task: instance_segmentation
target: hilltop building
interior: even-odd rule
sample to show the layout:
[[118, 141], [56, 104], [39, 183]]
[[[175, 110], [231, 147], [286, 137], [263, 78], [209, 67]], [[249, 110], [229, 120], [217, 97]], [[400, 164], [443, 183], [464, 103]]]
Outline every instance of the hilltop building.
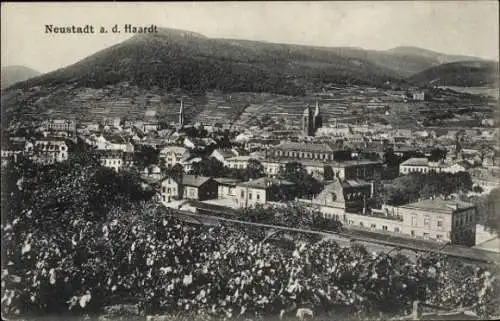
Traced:
[[58, 119], [54, 119], [49, 121], [48, 125], [48, 129], [52, 131], [64, 131], [73, 133], [76, 132], [76, 123], [74, 120]]
[[318, 101], [316, 105], [314, 112], [309, 104], [304, 111], [302, 121], [302, 128], [304, 136], [314, 136], [317, 130], [322, 127], [322, 117]]

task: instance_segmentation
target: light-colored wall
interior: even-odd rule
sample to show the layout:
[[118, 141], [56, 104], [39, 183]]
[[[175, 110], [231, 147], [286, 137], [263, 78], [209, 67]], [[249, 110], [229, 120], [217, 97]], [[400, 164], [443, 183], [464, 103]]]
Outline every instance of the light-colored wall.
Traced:
[[[262, 189], [248, 188], [247, 187], [237, 186], [235, 189], [235, 197], [239, 206], [244, 207], [250, 207], [254, 206], [258, 204], [266, 204], [267, 200], [266, 190]], [[249, 197], [251, 193], [251, 198]]]
[[[382, 232], [400, 233], [404, 235], [431, 239], [446, 242], [451, 240], [452, 226], [452, 214], [444, 214], [395, 207], [392, 215], [401, 216], [403, 220], [389, 219], [380, 217], [350, 213], [346, 213], [344, 208], [331, 206], [319, 206], [319, 210], [325, 217], [332, 218], [336, 218], [342, 221], [344, 225], [375, 230]], [[474, 214], [474, 210], [464, 212], [471, 218]], [[470, 221], [470, 227], [475, 226], [475, 221]], [[441, 221], [441, 226], [438, 226], [438, 220]]]
[[[403, 221], [402, 225], [403, 231], [406, 234], [412, 235], [412, 231], [414, 231], [415, 236], [424, 237], [424, 233], [429, 233], [428, 238], [438, 239], [440, 236], [443, 241], [450, 241], [451, 234], [452, 225], [451, 227], [452, 216], [451, 214], [430, 212], [416, 209], [410, 209], [399, 207], [396, 212], [403, 217]], [[441, 227], [437, 225], [440, 220], [441, 224]]]
[[122, 167], [123, 166], [123, 162], [122, 159], [118, 158], [105, 158], [101, 159], [101, 164], [102, 166], [114, 169], [115, 171], [119, 171]]
[[179, 189], [180, 187], [178, 183], [176, 182], [171, 178], [168, 178], [161, 182], [161, 200], [163, 203], [167, 203], [170, 197], [171, 200], [174, 197], [178, 197]]
[[183, 198], [188, 199], [195, 199], [195, 200], [199, 199], [198, 190], [198, 188], [190, 186], [185, 186], [184, 189], [184, 193]]
[[219, 199], [226, 198], [235, 198], [236, 196], [236, 187], [232, 186], [222, 185], [222, 184], [218, 186], [218, 197]]
[[282, 166], [280, 163], [271, 163], [263, 162], [262, 164], [264, 168], [264, 173], [268, 176], [274, 176], [278, 175]]

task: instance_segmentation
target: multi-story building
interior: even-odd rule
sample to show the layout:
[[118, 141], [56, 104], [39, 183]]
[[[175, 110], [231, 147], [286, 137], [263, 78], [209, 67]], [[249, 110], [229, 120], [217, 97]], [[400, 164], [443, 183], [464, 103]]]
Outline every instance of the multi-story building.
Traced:
[[209, 177], [190, 175], [182, 175], [182, 177], [175, 177], [169, 176], [161, 181], [161, 190], [160, 195], [162, 203], [171, 202], [172, 200], [187, 199], [203, 201], [210, 199], [217, 199], [218, 185], [216, 181]]
[[425, 99], [425, 92], [414, 92], [411, 94], [412, 100], [417, 101], [424, 101]]
[[462, 171], [466, 171], [466, 168], [462, 165], [458, 163], [434, 162], [430, 162], [427, 158], [410, 158], [400, 164], [400, 174], [419, 173], [427, 173], [434, 172], [438, 173], [440, 172], [453, 173], [457, 173]]
[[202, 158], [200, 157], [190, 157], [186, 159], [183, 159], [180, 164], [183, 168], [184, 173], [189, 173], [194, 170], [196, 165], [200, 163], [202, 160]]
[[282, 170], [283, 170], [286, 163], [286, 162], [278, 160], [268, 160], [270, 159], [261, 161], [262, 167], [263, 165], [265, 175], [269, 177], [275, 177], [279, 175]]
[[130, 153], [134, 152], [134, 146], [123, 137], [119, 135], [103, 134], [98, 136], [91, 139], [91, 145], [95, 146], [97, 150], [110, 150], [121, 151]]
[[225, 165], [229, 168], [238, 169], [245, 169], [247, 168], [249, 163], [253, 158], [249, 156], [237, 156], [226, 159]]
[[154, 123], [144, 123], [141, 128], [142, 130], [142, 132], [147, 133], [153, 131], [157, 131], [160, 127], [158, 123], [156, 122], [152, 122]]
[[25, 144], [25, 152], [28, 156], [33, 162], [41, 164], [46, 165], [52, 164], [56, 162], [60, 162], [64, 161], [68, 159], [68, 147], [65, 141], [57, 138], [46, 137], [44, 138], [40, 138], [34, 141], [34, 143], [27, 141]]
[[382, 169], [382, 161], [367, 161], [369, 160], [358, 161], [326, 162], [321, 160], [311, 159], [301, 159], [297, 160], [289, 159], [267, 159], [260, 162], [263, 166], [265, 174], [270, 177], [274, 177], [278, 176], [280, 172], [284, 170], [288, 162], [299, 162], [307, 172], [309, 174], [321, 180], [331, 180], [336, 177], [343, 180], [348, 179], [358, 179], [370, 181], [381, 179]]
[[314, 199], [307, 201], [315, 206], [319, 207], [321, 212], [327, 215], [336, 217], [338, 220], [345, 212], [358, 213], [363, 213], [366, 209], [366, 201], [369, 200], [372, 195], [372, 184], [362, 180], [344, 180], [336, 178], [332, 182], [325, 186], [323, 190]]
[[180, 164], [184, 161], [190, 158], [191, 154], [188, 149], [184, 147], [174, 146], [168, 146], [164, 148], [159, 152], [159, 159], [163, 161], [167, 167], [172, 167], [176, 165], [176, 164]]
[[376, 180], [381, 178], [382, 170], [382, 162], [380, 161], [360, 160], [362, 161], [352, 160], [353, 161], [333, 162], [329, 162], [328, 164], [332, 169], [335, 176], [343, 180], [357, 179], [361, 179], [369, 181]]
[[218, 197], [219, 199], [230, 198], [235, 198], [236, 194], [236, 185], [241, 182], [241, 180], [222, 177], [224, 178], [217, 178], [213, 179], [218, 183]]
[[342, 221], [349, 228], [369, 229], [371, 231], [414, 238], [432, 240], [440, 242], [469, 246], [475, 246], [476, 220], [476, 209], [475, 205], [456, 200], [431, 199], [396, 207], [383, 205], [382, 210], [372, 210], [362, 213], [355, 213], [347, 211], [344, 202], [338, 202], [338, 192], [331, 201], [321, 204], [313, 203], [325, 216], [335, 218]]
[[235, 196], [236, 204], [241, 207], [251, 207], [260, 204], [265, 204], [268, 202], [275, 202], [286, 201], [294, 199], [294, 183], [284, 180], [265, 177], [245, 182], [237, 183], [235, 191]]
[[289, 142], [285, 142], [275, 146], [273, 146], [270, 151], [269, 156], [276, 158], [303, 159], [314, 159], [328, 161], [334, 161], [334, 153], [340, 149], [336, 148], [333, 144], [322, 143], [324, 144], [312, 143], [303, 143]]
[[476, 219], [477, 214], [475, 205], [468, 203], [456, 200], [431, 199], [405, 205], [396, 208], [396, 213], [403, 218], [401, 232], [415, 236], [419, 236], [462, 245], [471, 246], [475, 245]]
[[124, 167], [123, 151], [107, 150], [105, 151], [101, 151], [99, 157], [100, 164], [105, 167], [110, 168], [118, 172]]
[[4, 166], [8, 164], [9, 160], [13, 160], [16, 161], [19, 156], [23, 154], [24, 150], [25, 142], [21, 141], [17, 142], [18, 141], [6, 140], [2, 140], [1, 153], [1, 162], [2, 166]]
[[212, 157], [216, 159], [220, 162], [225, 165], [227, 159], [238, 156], [238, 155], [234, 150], [228, 149], [216, 149], [211, 153], [210, 157]]
[[73, 120], [59, 119], [56, 119], [49, 121], [48, 126], [47, 126], [49, 130], [54, 131], [76, 132], [76, 122]]

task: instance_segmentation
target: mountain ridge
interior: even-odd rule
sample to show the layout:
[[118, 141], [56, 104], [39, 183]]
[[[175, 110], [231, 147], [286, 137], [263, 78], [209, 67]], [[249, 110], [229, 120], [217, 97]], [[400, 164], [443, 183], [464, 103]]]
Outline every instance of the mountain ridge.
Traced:
[[[272, 43], [247, 40], [207, 38], [203, 35], [175, 29], [160, 29], [160, 33], [138, 35], [99, 51], [69, 66], [17, 83], [2, 91], [2, 116], [30, 114], [37, 115], [45, 113], [56, 114], [67, 109], [78, 113], [83, 112], [91, 114], [93, 108], [98, 113], [105, 113], [109, 110], [122, 108], [120, 104], [141, 113], [149, 107], [147, 102], [140, 109], [134, 101], [147, 101], [148, 92], [156, 94], [159, 108], [179, 108], [171, 102], [163, 104], [162, 100], [171, 101], [167, 93], [176, 91], [203, 95], [209, 91], [228, 93], [269, 93], [290, 96], [301, 96], [333, 85], [341, 87], [355, 85], [377, 87], [393, 85], [406, 87], [419, 83], [426, 84], [410, 76], [437, 66], [439, 62], [436, 58], [414, 54], [368, 50], [352, 47], [321, 47]], [[194, 103], [191, 112], [195, 113], [211, 102], [206, 97]], [[100, 100], [101, 91], [106, 92], [106, 103]]]
[[33, 69], [29, 67], [21, 65], [11, 65], [7, 66], [1, 67], [1, 89], [7, 88], [12, 85], [16, 83], [21, 82], [30, 78], [35, 77], [42, 74], [40, 72]]
[[494, 86], [498, 86], [499, 82], [499, 63], [494, 61], [484, 60], [479, 61], [473, 60], [471, 61], [461, 61], [443, 64], [427, 69], [410, 77], [409, 80], [416, 84], [423, 85], [446, 86], [471, 87]]
[[[144, 68], [145, 63], [156, 65], [170, 65], [175, 62], [184, 66], [175, 72], [189, 71], [193, 69], [208, 71], [212, 68], [223, 69], [222, 75], [245, 79], [245, 74], [252, 75], [246, 80], [247, 84], [234, 87], [229, 86], [228, 90], [239, 90], [244, 89], [260, 91], [285, 87], [284, 92], [293, 91], [294, 83], [291, 78], [324, 82], [335, 81], [373, 84], [391, 80], [403, 79], [441, 63], [435, 56], [446, 57], [446, 62], [466, 56], [453, 56], [415, 47], [398, 47], [385, 51], [369, 50], [353, 47], [328, 47], [286, 44], [248, 40], [217, 38], [210, 38], [200, 33], [170, 28], [159, 28], [157, 34], [149, 35], [145, 34], [135, 35], [122, 42], [99, 51], [69, 66], [61, 68], [30, 80], [25, 84], [17, 84], [16, 88], [44, 84], [46, 79], [51, 83], [60, 83], [66, 81], [76, 80], [86, 85], [93, 84], [92, 80], [86, 81], [82, 78], [96, 76], [100, 67], [106, 71], [110, 71], [108, 79], [104, 83], [115, 83], [122, 78], [141, 84], [154, 82], [159, 78], [151, 68], [145, 68], [153, 75], [151, 81], [141, 80], [137, 81], [137, 73], [132, 70], [134, 66], [127, 65], [127, 58], [123, 51], [128, 51], [130, 61], [134, 61], [136, 69]], [[103, 62], [110, 55], [121, 50], [121, 66]], [[247, 83], [252, 80], [265, 80], [273, 84], [259, 89]], [[213, 81], [197, 86], [201, 89], [219, 89]], [[174, 86], [171, 79], [162, 83], [160, 78], [160, 86]], [[147, 46], [142, 54], [137, 47], [137, 43]], [[85, 72], [80, 69], [94, 69], [94, 73]], [[417, 55], [414, 51], [426, 53], [425, 57]], [[119, 71], [121, 67], [130, 69], [124, 73]], [[101, 66], [92, 66], [91, 63], [100, 63]], [[169, 78], [182, 78], [180, 74]], [[232, 73], [229, 67], [239, 71]], [[177, 61], [182, 55], [184, 62]], [[90, 64], [79, 69], [83, 64]], [[180, 79], [181, 87], [184, 80]], [[273, 59], [272, 54], [278, 58]]]

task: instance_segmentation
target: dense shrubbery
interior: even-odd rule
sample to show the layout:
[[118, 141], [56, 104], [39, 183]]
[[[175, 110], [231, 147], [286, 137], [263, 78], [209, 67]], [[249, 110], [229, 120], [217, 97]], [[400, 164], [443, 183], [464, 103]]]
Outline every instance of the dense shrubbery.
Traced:
[[500, 226], [500, 188], [495, 188], [486, 195], [482, 195], [474, 196], [470, 197], [469, 201], [474, 203], [477, 205], [478, 213], [477, 222], [498, 233]]
[[290, 203], [285, 206], [266, 206], [258, 205], [254, 207], [241, 209], [240, 218], [247, 221], [266, 224], [283, 226], [301, 229], [313, 229], [322, 230], [339, 231], [342, 227], [341, 222], [335, 219], [330, 219], [326, 218], [317, 211], [312, 211], [304, 206], [294, 203]]
[[[392, 257], [386, 254], [372, 254], [358, 246], [341, 248], [333, 242], [295, 242], [292, 251], [286, 251], [240, 231], [223, 227], [190, 226], [175, 220], [167, 212], [148, 202], [145, 194], [142, 199], [124, 204], [135, 184], [126, 189], [108, 180], [120, 181], [118, 175], [110, 173], [100, 180], [100, 169], [66, 164], [36, 170], [34, 182], [26, 168], [21, 171], [25, 181], [17, 183], [14, 169], [9, 169], [12, 181], [5, 196], [10, 200], [2, 225], [2, 311], [5, 315], [30, 313], [59, 313], [68, 309], [78, 314], [98, 311], [104, 306], [131, 298], [146, 313], [165, 311], [172, 313], [186, 312], [224, 317], [275, 315], [295, 307], [308, 306], [323, 314], [334, 313], [345, 309], [348, 313], [367, 316], [381, 312], [388, 316], [403, 313], [415, 299], [452, 308], [478, 302], [477, 311], [489, 316], [497, 306], [492, 300], [498, 297], [498, 280], [482, 269], [458, 268], [439, 256], [425, 255], [412, 262], [401, 256]], [[114, 190], [114, 195], [100, 196], [105, 190]]]
[[[191, 227], [176, 221], [152, 207], [136, 207], [131, 211], [116, 210], [109, 213], [107, 222], [90, 222], [75, 217], [63, 234], [27, 228], [30, 212], [22, 213], [16, 221], [3, 226], [6, 265], [2, 271], [4, 298], [4, 312], [28, 311], [58, 312], [69, 308], [78, 312], [98, 310], [104, 305], [114, 303], [113, 298], [135, 297], [145, 311], [149, 313], [165, 310], [170, 312], [195, 311], [199, 313], [227, 317], [275, 314], [294, 306], [310, 306], [323, 313], [343, 307], [361, 315], [382, 312], [390, 314], [401, 313], [417, 299], [451, 307], [481, 302], [480, 309], [491, 309], [485, 304], [499, 293], [493, 292], [492, 276], [480, 269], [464, 270], [460, 279], [452, 279], [453, 267], [440, 257], [420, 257], [415, 265], [402, 257], [394, 258], [385, 254], [373, 255], [359, 247], [341, 248], [329, 241], [314, 243], [299, 243], [293, 252], [287, 252], [268, 244], [264, 244], [241, 233], [223, 228]], [[463, 291], [462, 280], [466, 280], [467, 291]]]
[[384, 192], [384, 201], [392, 205], [401, 205], [416, 201], [420, 198], [425, 198], [441, 196], [448, 196], [455, 193], [472, 191], [472, 181], [469, 173], [465, 172], [460, 172], [455, 174], [449, 173], [413, 173], [396, 178], [389, 184], [385, 185]]
[[210, 157], [208, 158], [204, 158], [201, 162], [193, 164], [193, 171], [189, 174], [200, 175], [210, 177], [224, 177], [242, 180], [242, 181], [246, 181], [250, 179], [254, 179], [259, 178], [264, 176], [264, 170], [262, 165], [256, 160], [250, 160], [247, 168], [243, 169], [225, 167], [221, 162], [214, 158]]

